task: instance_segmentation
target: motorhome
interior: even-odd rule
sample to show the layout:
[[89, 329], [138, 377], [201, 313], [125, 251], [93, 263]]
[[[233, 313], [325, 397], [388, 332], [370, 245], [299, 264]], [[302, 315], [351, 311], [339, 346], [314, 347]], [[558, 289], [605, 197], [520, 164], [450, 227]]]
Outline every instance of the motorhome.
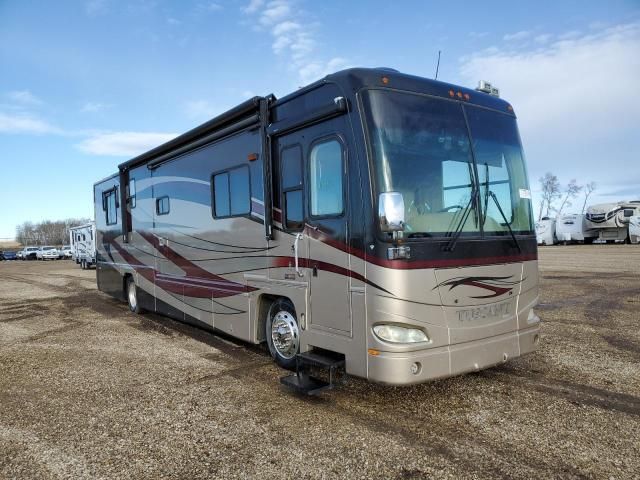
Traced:
[[88, 269], [96, 263], [96, 246], [95, 242], [96, 236], [96, 225], [94, 221], [86, 224], [70, 228], [69, 232], [71, 252], [71, 258], [84, 269]]
[[[513, 107], [495, 95], [384, 69], [350, 69], [330, 75], [283, 98], [254, 97], [202, 125], [119, 166], [117, 173], [94, 184], [95, 219], [97, 228], [97, 282], [100, 290], [127, 302], [132, 312], [152, 311], [218, 331], [251, 343], [265, 342], [276, 363], [297, 373], [282, 378], [283, 384], [310, 395], [331, 387], [336, 370], [385, 384], [412, 384], [486, 368], [536, 350], [539, 337], [539, 318], [533, 310], [538, 300], [537, 249], [527, 174]], [[321, 367], [329, 371], [328, 381], [320, 381], [308, 372]]]
[[538, 245], [554, 245], [557, 243], [556, 232], [556, 219], [544, 216], [535, 225], [535, 233]]
[[640, 214], [629, 218], [629, 235], [630, 243], [636, 244], [640, 243]]
[[640, 200], [627, 202], [625, 201], [593, 205], [588, 207], [586, 217], [586, 224], [588, 228], [597, 231], [599, 240], [609, 243], [613, 243], [617, 241], [622, 241], [629, 242], [629, 218], [636, 215], [640, 214]]
[[587, 228], [585, 215], [581, 214], [566, 214], [556, 218], [556, 228], [555, 233], [557, 241], [565, 244], [576, 243], [592, 244], [593, 242], [598, 236], [597, 230]]

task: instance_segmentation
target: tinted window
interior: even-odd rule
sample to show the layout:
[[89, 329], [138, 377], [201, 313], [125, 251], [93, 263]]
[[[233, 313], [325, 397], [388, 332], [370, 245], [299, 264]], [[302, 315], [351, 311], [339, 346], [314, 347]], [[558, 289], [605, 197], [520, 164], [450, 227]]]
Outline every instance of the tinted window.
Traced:
[[249, 171], [246, 165], [226, 172], [219, 173], [213, 176], [213, 201], [214, 217], [218, 217], [239, 216], [249, 214], [250, 210], [250, 194]]
[[111, 225], [117, 223], [117, 209], [116, 194], [117, 190], [113, 189], [105, 194], [106, 219], [107, 225]]
[[303, 193], [302, 149], [299, 145], [295, 145], [284, 148], [281, 152], [281, 164], [280, 171], [283, 200], [282, 204], [283, 216], [283, 226], [287, 229], [299, 229], [303, 227], [304, 222]]
[[317, 144], [312, 149], [310, 156], [310, 182], [311, 214], [315, 216], [341, 214], [343, 210], [343, 179], [344, 173], [342, 160], [343, 156], [341, 144], [336, 140], [332, 140]]
[[250, 213], [250, 198], [249, 175], [247, 167], [243, 167], [229, 172], [229, 184], [231, 211], [231, 215], [244, 215]]
[[286, 224], [286, 228], [293, 229], [303, 228], [303, 197], [301, 188], [296, 190], [292, 190], [285, 193], [285, 208], [286, 216], [285, 220]]
[[294, 145], [296, 146], [289, 147], [283, 150], [281, 155], [282, 163], [282, 188], [285, 190], [302, 186], [302, 153], [300, 145]]
[[156, 210], [158, 215], [165, 215], [169, 213], [170, 209], [170, 203], [168, 195], [163, 197], [159, 198], [156, 201]]
[[130, 206], [131, 208], [135, 208], [136, 204], [136, 188], [135, 179], [131, 179], [129, 182], [129, 194]]
[[214, 176], [214, 216], [218, 217], [229, 216], [230, 214], [229, 182], [229, 173], [225, 173]]

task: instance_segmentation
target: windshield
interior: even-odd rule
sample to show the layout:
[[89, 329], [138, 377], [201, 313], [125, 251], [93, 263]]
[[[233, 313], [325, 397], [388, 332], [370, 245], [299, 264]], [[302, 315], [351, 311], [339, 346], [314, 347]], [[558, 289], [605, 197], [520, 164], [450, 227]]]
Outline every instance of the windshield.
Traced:
[[[509, 226], [516, 233], [531, 233], [533, 229], [528, 184], [515, 118], [508, 115], [462, 103], [416, 94], [383, 90], [368, 90], [362, 95], [374, 164], [375, 183], [378, 193], [394, 191], [402, 193], [405, 206], [405, 235], [411, 238], [449, 235], [455, 229], [461, 229], [461, 235], [476, 236], [483, 231], [488, 235], [510, 235]], [[463, 225], [459, 225], [466, 209], [471, 211]], [[477, 190], [477, 200], [472, 198]]]

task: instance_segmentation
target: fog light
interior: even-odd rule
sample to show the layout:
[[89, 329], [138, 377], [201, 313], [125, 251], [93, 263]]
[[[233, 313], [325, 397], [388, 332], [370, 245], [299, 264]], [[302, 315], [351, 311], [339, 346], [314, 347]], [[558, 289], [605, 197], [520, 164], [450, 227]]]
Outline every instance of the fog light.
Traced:
[[420, 373], [421, 369], [421, 364], [418, 362], [414, 362], [411, 366], [410, 370], [413, 375], [417, 375]]
[[527, 320], [527, 323], [530, 324], [538, 323], [540, 322], [540, 318], [536, 315], [533, 309], [530, 309]]

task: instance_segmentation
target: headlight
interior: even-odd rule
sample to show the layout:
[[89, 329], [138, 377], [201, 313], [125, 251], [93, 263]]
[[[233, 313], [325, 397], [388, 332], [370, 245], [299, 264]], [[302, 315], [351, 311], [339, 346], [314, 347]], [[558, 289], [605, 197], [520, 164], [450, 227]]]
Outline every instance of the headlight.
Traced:
[[383, 324], [381, 325], [377, 325], [373, 327], [373, 331], [376, 336], [382, 340], [392, 343], [411, 343], [428, 342], [429, 339], [425, 332], [419, 329], [402, 327], [395, 325], [387, 325]]

